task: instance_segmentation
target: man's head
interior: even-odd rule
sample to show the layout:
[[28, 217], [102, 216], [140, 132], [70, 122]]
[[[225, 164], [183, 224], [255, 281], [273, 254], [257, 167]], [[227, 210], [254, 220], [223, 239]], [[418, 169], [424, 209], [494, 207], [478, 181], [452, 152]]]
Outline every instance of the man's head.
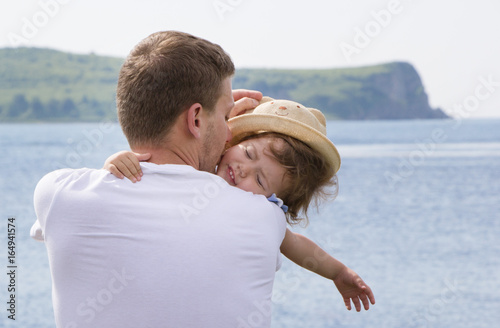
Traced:
[[[119, 121], [132, 149], [138, 147], [161, 148], [179, 117], [195, 104], [199, 104], [205, 116], [209, 116], [216, 113], [217, 105], [223, 94], [231, 90], [230, 79], [234, 73], [234, 65], [228, 54], [219, 46], [208, 41], [185, 33], [172, 31], [154, 33], [142, 41], [132, 50], [122, 67], [120, 72], [117, 90], [117, 104]], [[222, 134], [227, 132], [208, 127], [205, 131], [215, 134]], [[225, 98], [223, 106], [230, 106], [229, 101]], [[224, 146], [214, 145], [216, 151]], [[205, 151], [201, 145], [201, 152]]]

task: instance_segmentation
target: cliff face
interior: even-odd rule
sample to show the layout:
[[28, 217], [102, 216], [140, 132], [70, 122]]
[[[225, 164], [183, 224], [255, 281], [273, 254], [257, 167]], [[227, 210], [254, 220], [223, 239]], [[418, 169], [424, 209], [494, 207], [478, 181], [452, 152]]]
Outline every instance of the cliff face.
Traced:
[[393, 63], [387, 65], [388, 71], [383, 73], [373, 74], [370, 79], [365, 80], [363, 88], [367, 94], [373, 93], [379, 97], [380, 103], [367, 106], [365, 119], [405, 119], [428, 118], [444, 118], [448, 116], [439, 109], [432, 109], [429, 105], [428, 97], [424, 90], [420, 77], [413, 66], [406, 63]]
[[346, 119], [404, 119], [447, 118], [446, 114], [439, 109], [432, 109], [429, 105], [428, 98], [418, 74], [412, 65], [405, 63], [392, 63], [381, 65], [346, 69], [314, 70], [244, 70], [237, 72], [234, 82], [234, 88], [247, 88], [260, 90], [266, 95], [276, 98], [287, 98], [295, 100], [307, 106], [317, 108], [326, 113], [329, 118]]

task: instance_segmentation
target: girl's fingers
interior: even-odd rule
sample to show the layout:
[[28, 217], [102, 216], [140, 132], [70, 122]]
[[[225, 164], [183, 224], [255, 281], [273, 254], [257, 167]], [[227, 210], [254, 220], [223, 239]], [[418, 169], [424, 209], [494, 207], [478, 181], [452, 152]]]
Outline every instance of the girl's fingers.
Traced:
[[352, 301], [354, 304], [357, 312], [360, 312], [361, 310], [361, 305], [360, 301], [358, 297], [354, 297], [353, 296]]
[[137, 179], [137, 181], [139, 181], [142, 175], [142, 171], [139, 163], [136, 157], [127, 157], [123, 164], [129, 169], [131, 175]]
[[120, 179], [123, 179], [124, 177], [124, 175], [118, 170], [114, 164], [109, 164], [108, 168], [109, 172], [115, 176]]
[[123, 162], [120, 162], [116, 164], [115, 165], [120, 172], [126, 177], [130, 180], [135, 183], [137, 180], [135, 176], [131, 171], [129, 165]]
[[363, 304], [365, 310], [369, 310], [370, 303], [368, 298], [366, 294], [361, 294], [363, 295], [360, 295], [361, 300]]
[[151, 158], [151, 154], [150, 153], [146, 153], [142, 154], [135, 153], [136, 156], [139, 161], [146, 161], [150, 159]]
[[351, 303], [349, 298], [345, 298], [344, 301], [345, 305], [348, 311], [349, 310], [350, 312], [351, 308]]

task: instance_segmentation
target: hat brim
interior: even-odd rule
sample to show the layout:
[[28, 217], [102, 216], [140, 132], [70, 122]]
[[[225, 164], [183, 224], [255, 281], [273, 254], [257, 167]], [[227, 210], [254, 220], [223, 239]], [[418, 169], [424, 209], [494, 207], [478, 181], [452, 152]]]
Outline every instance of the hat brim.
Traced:
[[233, 136], [231, 144], [236, 144], [244, 137], [254, 133], [267, 132], [275, 132], [290, 136], [305, 143], [313, 149], [319, 152], [327, 161], [333, 169], [334, 174], [339, 170], [341, 163], [339, 152], [331, 141], [324, 135], [315, 129], [299, 121], [282, 116], [251, 113], [253, 114], [246, 114], [235, 117], [229, 120], [228, 124]]

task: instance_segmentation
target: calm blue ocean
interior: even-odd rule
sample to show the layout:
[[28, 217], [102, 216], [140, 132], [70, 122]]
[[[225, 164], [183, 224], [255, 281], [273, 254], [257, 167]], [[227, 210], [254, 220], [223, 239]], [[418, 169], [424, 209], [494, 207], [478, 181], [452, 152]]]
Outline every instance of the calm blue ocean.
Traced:
[[[329, 136], [338, 147], [342, 158], [342, 166], [339, 172], [340, 191], [336, 201], [323, 203], [317, 211], [311, 210], [309, 227], [294, 229], [313, 239], [329, 252], [356, 271], [373, 288], [377, 303], [367, 312], [347, 311], [334, 284], [285, 260], [282, 268], [276, 275], [272, 328], [358, 327], [496, 327], [500, 321], [500, 120], [424, 120], [419, 121], [342, 121], [328, 122]], [[128, 147], [118, 125], [114, 123], [94, 123], [90, 124], [0, 124], [1, 168], [0, 262], [3, 266], [0, 282], [0, 327], [42, 328], [54, 326], [51, 299], [51, 284], [45, 245], [29, 239], [29, 230], [35, 219], [32, 201], [33, 191], [39, 179], [48, 172], [63, 167], [101, 167], [108, 155]], [[8, 269], [7, 226], [9, 217], [15, 218], [16, 234], [16, 321], [8, 319]]]

